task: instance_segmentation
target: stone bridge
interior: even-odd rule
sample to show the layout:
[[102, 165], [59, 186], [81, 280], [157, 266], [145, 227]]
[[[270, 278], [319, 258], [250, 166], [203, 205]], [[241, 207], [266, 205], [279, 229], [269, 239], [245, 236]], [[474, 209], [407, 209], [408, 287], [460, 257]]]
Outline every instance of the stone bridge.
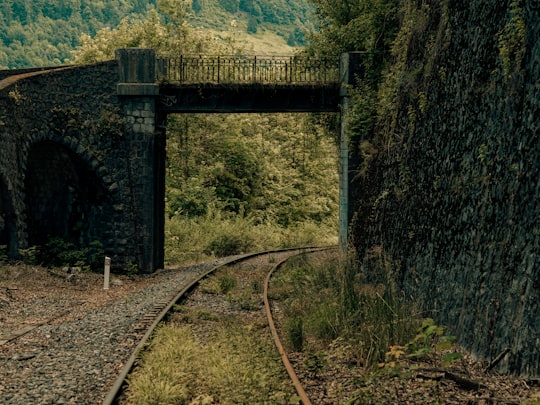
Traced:
[[87, 65], [0, 71], [0, 246], [11, 259], [18, 257], [20, 250], [45, 243], [52, 237], [59, 237], [83, 248], [95, 241], [99, 241], [118, 268], [136, 264], [141, 272], [150, 272], [164, 265], [165, 130], [167, 114], [174, 113], [342, 111], [342, 135], [340, 201], [340, 240], [344, 247], [347, 236], [348, 213], [348, 153], [345, 132], [347, 89], [360, 69], [360, 54], [343, 54], [341, 61], [308, 63], [298, 58], [281, 59], [184, 57], [174, 60], [157, 59], [153, 50], [129, 48], [117, 51], [115, 60]]

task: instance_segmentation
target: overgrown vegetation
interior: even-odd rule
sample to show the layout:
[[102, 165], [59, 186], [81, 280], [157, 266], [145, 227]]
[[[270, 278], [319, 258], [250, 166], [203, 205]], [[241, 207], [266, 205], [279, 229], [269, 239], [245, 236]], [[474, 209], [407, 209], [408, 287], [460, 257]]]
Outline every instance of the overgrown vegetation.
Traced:
[[280, 301], [280, 307], [285, 317], [283, 333], [288, 339], [290, 349], [313, 353], [324, 351], [333, 343], [347, 349], [348, 361], [352, 364], [370, 367], [384, 361], [389, 348], [394, 345], [404, 345], [412, 339], [420, 321], [414, 314], [410, 305], [402, 301], [392, 289], [390, 280], [375, 286], [362, 284], [358, 278], [355, 265], [342, 263], [333, 256], [324, 260], [314, 260], [303, 257], [289, 264], [274, 277], [270, 289], [271, 297]]
[[[367, 286], [357, 278], [354, 266], [338, 265], [334, 254], [316, 259], [300, 258], [294, 263], [279, 270], [271, 281], [270, 298], [276, 306], [281, 337], [286, 339], [287, 349], [299, 352], [293, 357], [302, 363], [294, 367], [306, 379], [330, 386], [329, 375], [337, 376], [342, 384], [351, 386], [342, 398], [335, 391], [330, 395], [352, 404], [375, 403], [369, 391], [379, 381], [398, 376], [408, 377], [417, 365], [428, 361], [437, 368], [448, 367], [461, 358], [461, 354], [451, 350], [453, 338], [444, 334], [444, 329], [431, 319], [423, 319], [387, 285]], [[168, 325], [158, 330], [149, 350], [140, 362], [140, 369], [130, 377], [127, 403], [295, 403], [298, 399], [286, 385], [286, 377], [264, 322], [259, 318], [261, 286], [243, 272], [228, 269], [202, 281], [199, 293], [192, 302], [176, 306]], [[222, 308], [217, 302], [231, 303]], [[343, 369], [351, 370], [350, 374], [343, 373]]]
[[98, 241], [92, 241], [88, 247], [81, 248], [59, 237], [54, 237], [49, 239], [46, 243], [40, 246], [34, 246], [28, 249], [21, 250], [21, 257], [26, 263], [38, 265], [43, 265], [47, 267], [77, 267], [86, 271], [102, 271], [103, 267], [104, 253], [103, 245]]
[[169, 118], [169, 126], [177, 129], [168, 132], [167, 199], [167, 241], [166, 256], [170, 262], [185, 259], [197, 260], [207, 256], [223, 256], [255, 250], [320, 243], [326, 244], [335, 243], [337, 216], [337, 183], [336, 149], [331, 137], [325, 134], [325, 127], [311, 116], [271, 115], [232, 115], [225, 117], [178, 116]]
[[334, 224], [327, 225], [306, 221], [283, 228], [270, 223], [266, 224], [256, 224], [249, 218], [236, 215], [228, 218], [217, 212], [213, 212], [207, 215], [193, 218], [178, 216], [166, 220], [166, 261], [171, 264], [200, 261], [216, 256], [231, 254], [236, 254], [275, 248], [295, 246], [305, 246], [318, 244], [327, 245], [336, 244], [336, 232]]
[[130, 376], [127, 403], [132, 404], [174, 403], [185, 404], [247, 404], [258, 403], [281, 404], [294, 403], [298, 401], [271, 338], [261, 308], [261, 279], [264, 274], [257, 267], [249, 266], [245, 268], [224, 269], [202, 281], [194, 299], [175, 307], [167, 325], [157, 330], [150, 347], [141, 360], [139, 369]]
[[265, 335], [265, 330], [254, 331], [239, 323], [223, 325], [216, 325], [216, 329], [208, 340], [202, 342], [192, 330], [190, 325], [179, 326], [173, 325], [163, 327], [158, 330], [150, 348], [142, 360], [146, 372], [134, 374], [129, 378], [128, 404], [178, 403], [202, 404], [221, 403], [287, 403], [287, 399], [292, 396], [283, 373], [279, 357]]

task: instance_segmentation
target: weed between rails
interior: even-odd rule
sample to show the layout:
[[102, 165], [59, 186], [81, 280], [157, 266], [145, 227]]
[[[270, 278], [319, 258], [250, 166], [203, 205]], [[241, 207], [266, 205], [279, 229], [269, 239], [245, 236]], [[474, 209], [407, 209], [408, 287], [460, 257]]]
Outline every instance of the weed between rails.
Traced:
[[298, 403], [293, 387], [282, 365], [280, 357], [274, 346], [261, 305], [261, 277], [265, 272], [258, 274], [249, 270], [238, 272], [225, 269], [206, 279], [185, 303], [174, 307], [175, 312], [169, 319], [168, 323], [157, 330], [155, 336], [140, 362], [140, 366], [129, 378], [126, 404], [189, 404], [193, 405], [212, 404], [285, 404]]
[[201, 339], [192, 324], [176, 325], [172, 324], [163, 326], [157, 331], [149, 351], [143, 358], [143, 372], [134, 373], [129, 381], [129, 394], [126, 402], [132, 404], [223, 404], [258, 403], [287, 404], [293, 395], [283, 375], [282, 365], [273, 347], [265, 335], [266, 331], [262, 330], [257, 331], [240, 322], [229, 322], [223, 325], [219, 321], [213, 333]]

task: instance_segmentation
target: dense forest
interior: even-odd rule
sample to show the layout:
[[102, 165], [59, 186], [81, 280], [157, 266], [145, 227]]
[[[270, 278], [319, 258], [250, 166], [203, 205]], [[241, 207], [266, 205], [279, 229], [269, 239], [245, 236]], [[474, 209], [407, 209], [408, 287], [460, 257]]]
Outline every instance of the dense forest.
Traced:
[[[131, 25], [144, 18], [148, 11], [157, 7], [157, 1], [123, 0], [98, 1], [80, 0], [65, 0], [54, 2], [42, 0], [0, 0], [0, 69], [57, 65], [69, 62], [71, 58], [71, 51], [79, 46], [84, 35], [94, 37], [98, 31], [108, 28], [115, 29], [123, 19], [125, 24]], [[303, 45], [306, 33], [314, 26], [310, 22], [313, 6], [306, 0], [290, 2], [283, 0], [268, 0], [257, 2], [246, 0], [196, 0], [176, 2], [160, 2], [161, 7], [175, 7], [189, 12], [188, 20], [192, 26], [201, 27], [216, 33], [228, 32], [233, 26], [240, 31], [252, 34], [270, 32], [282, 38], [284, 43], [294, 46]]]
[[156, 2], [135, 0], [131, 1], [119, 0], [104, 1], [66, 0], [55, 2], [40, 0], [1, 0], [0, 6], [0, 68], [19, 68], [23, 67], [55, 65], [63, 63], [69, 58], [71, 52], [79, 43], [79, 38], [83, 32], [93, 36], [98, 30], [108, 26], [116, 26], [125, 17], [130, 14], [143, 13], [149, 5]]

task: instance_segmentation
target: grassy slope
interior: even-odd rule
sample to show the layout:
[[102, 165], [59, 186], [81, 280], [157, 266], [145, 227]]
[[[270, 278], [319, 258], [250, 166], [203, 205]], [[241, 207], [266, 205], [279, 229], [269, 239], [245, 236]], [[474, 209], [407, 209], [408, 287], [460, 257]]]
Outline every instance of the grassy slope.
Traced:
[[286, 39], [270, 30], [260, 30], [255, 34], [248, 34], [245, 29], [246, 22], [238, 22], [236, 29], [228, 31], [220, 31], [213, 29], [209, 29], [207, 30], [217, 37], [227, 41], [228, 38], [234, 38], [236, 47], [242, 49], [243, 53], [250, 55], [288, 55], [294, 53], [297, 48], [292, 47], [286, 43]]
[[[115, 27], [122, 18], [132, 14], [144, 12], [143, 6], [135, 0], [109, 4], [110, 8], [106, 13], [103, 2], [90, 2], [82, 1], [80, 8], [75, 7], [72, 1], [56, 5], [54, 12], [39, 3], [32, 3], [28, 13], [24, 9], [24, 3], [20, 0], [13, 0], [13, 5], [6, 9], [0, 8], [0, 69], [64, 64], [70, 57], [70, 51], [79, 45], [82, 32], [92, 34], [106, 26]], [[226, 11], [225, 0], [198, 0], [203, 4], [197, 14], [193, 12], [191, 22], [193, 26], [205, 28], [223, 38], [232, 36], [246, 53], [267, 54], [289, 54], [295, 50], [286, 43], [294, 33], [307, 32], [312, 25], [308, 10], [308, 0], [297, 0], [286, 2], [282, 0], [264, 0], [256, 2], [257, 9], [263, 11], [257, 18], [257, 32], [252, 35], [247, 33], [248, 21], [254, 18], [252, 14], [243, 11], [238, 7], [236, 12]], [[230, 24], [234, 21], [236, 26], [232, 32]]]

